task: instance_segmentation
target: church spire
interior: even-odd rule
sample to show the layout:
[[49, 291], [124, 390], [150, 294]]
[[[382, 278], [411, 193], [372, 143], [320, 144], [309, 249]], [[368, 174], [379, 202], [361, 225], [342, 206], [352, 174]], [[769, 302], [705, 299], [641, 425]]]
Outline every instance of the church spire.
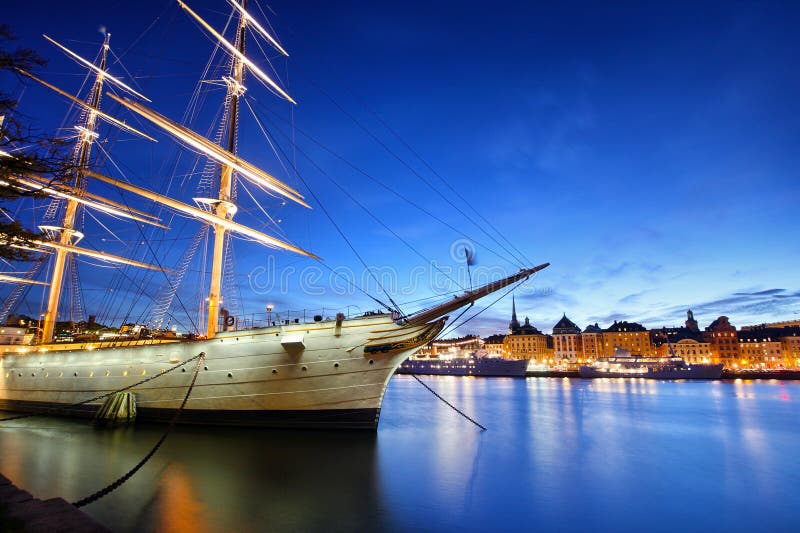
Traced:
[[509, 324], [509, 333], [513, 334], [520, 330], [520, 326], [519, 322], [516, 314], [515, 301], [514, 296], [512, 293], [512, 318]]

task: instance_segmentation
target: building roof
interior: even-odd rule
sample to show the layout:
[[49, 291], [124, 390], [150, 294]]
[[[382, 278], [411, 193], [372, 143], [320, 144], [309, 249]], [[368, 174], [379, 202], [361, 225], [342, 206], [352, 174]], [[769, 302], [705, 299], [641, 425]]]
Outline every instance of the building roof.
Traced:
[[709, 325], [705, 330], [711, 332], [714, 331], [735, 331], [736, 329], [729, 321], [728, 316], [720, 316], [719, 318], [713, 321]]
[[553, 326], [553, 335], [576, 334], [580, 334], [580, 328], [574, 323], [566, 317], [566, 313], [555, 326]]
[[517, 328], [511, 332], [511, 335], [542, 335], [544, 334], [530, 323], [527, 316], [523, 325]]
[[785, 327], [781, 328], [769, 327], [761, 327], [739, 331], [738, 335], [739, 341], [750, 342], [779, 342], [781, 337], [800, 336], [800, 327], [795, 326], [793, 327]]
[[692, 330], [691, 328], [685, 327], [673, 327], [671, 328], [663, 328], [650, 330], [651, 342], [656, 346], [666, 343], [668, 338], [669, 342], [676, 343], [685, 340], [692, 340], [698, 342], [706, 342], [701, 332]]
[[591, 324], [586, 327], [583, 332], [584, 333], [602, 333], [603, 330], [599, 327], [598, 323], [594, 323], [596, 324]]
[[642, 325], [634, 322], [620, 321], [615, 321], [610, 327], [605, 329], [604, 331], [609, 332], [643, 332], [648, 331]]
[[505, 335], [503, 334], [496, 334], [484, 338], [484, 343], [489, 344], [502, 344], [505, 337]]

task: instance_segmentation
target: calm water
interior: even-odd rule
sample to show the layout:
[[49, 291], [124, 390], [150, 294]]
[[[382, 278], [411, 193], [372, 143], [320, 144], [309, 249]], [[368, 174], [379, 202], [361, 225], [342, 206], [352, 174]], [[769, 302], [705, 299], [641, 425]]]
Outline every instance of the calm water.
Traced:
[[[390, 531], [637, 530], [795, 531], [800, 517], [800, 382], [659, 382], [655, 381], [426, 377], [424, 381], [489, 428], [483, 433], [453, 412], [409, 376], [396, 376], [391, 380], [378, 433], [179, 428], [146, 467], [113, 494], [83, 509], [100, 521], [117, 531]], [[124, 473], [146, 453], [162, 433], [158, 425], [99, 431], [83, 422], [41, 418], [0, 424], [0, 472], [39, 498], [61, 496], [71, 501], [84, 497]]]

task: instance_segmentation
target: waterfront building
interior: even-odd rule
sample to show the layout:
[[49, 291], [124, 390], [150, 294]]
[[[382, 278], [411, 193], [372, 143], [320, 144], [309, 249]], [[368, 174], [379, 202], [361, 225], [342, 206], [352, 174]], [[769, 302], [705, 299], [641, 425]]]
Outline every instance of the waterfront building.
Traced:
[[509, 325], [510, 334], [505, 337], [503, 341], [503, 350], [508, 357], [516, 359], [526, 359], [535, 361], [538, 364], [551, 364], [553, 359], [552, 354], [552, 348], [548, 349], [548, 337], [530, 323], [529, 318], [525, 317], [524, 324], [520, 325], [517, 319], [515, 306], [512, 301], [512, 319]]
[[[693, 338], [683, 338], [674, 343], [671, 340], [669, 345], [665, 343], [655, 350], [659, 356], [668, 356], [673, 354], [682, 358], [688, 363], [693, 364], [709, 364], [713, 357], [710, 344], [704, 341], [699, 341]], [[670, 344], [672, 348], [672, 354], [669, 350]]]
[[[781, 348], [784, 367], [789, 368], [800, 368], [800, 333], [796, 332], [791, 332], [793, 333], [781, 337]], [[800, 330], [800, 326], [796, 329]]]
[[581, 329], [564, 315], [553, 328], [552, 336], [553, 342], [554, 358], [556, 362], [583, 362], [583, 355]]
[[745, 327], [738, 333], [740, 357], [740, 363], [759, 368], [797, 368], [800, 364], [800, 327], [796, 326], [782, 327], [773, 327], [762, 325]]
[[630, 351], [633, 355], [641, 355], [645, 356], [654, 355], [654, 350], [651, 343], [649, 332], [640, 324], [634, 322], [620, 321], [615, 321], [612, 325], [604, 330], [602, 334], [603, 342], [603, 354], [608, 357], [613, 355], [617, 347]]
[[504, 350], [504, 346], [503, 342], [505, 338], [505, 335], [497, 334], [496, 335], [492, 335], [483, 339], [483, 346], [484, 350], [486, 350], [488, 354], [501, 356], [506, 358], [506, 354]]
[[656, 354], [663, 357], [671, 355], [670, 346], [674, 354], [683, 358], [690, 363], [710, 363], [713, 357], [710, 343], [705, 339], [691, 310], [687, 310], [687, 319], [683, 327], [673, 327], [650, 330], [651, 343]]
[[712, 354], [712, 363], [722, 363], [729, 368], [737, 368], [740, 366], [739, 355], [739, 345], [736, 327], [731, 324], [727, 316], [721, 316], [715, 320], [705, 329], [704, 336], [705, 340], [710, 343]]
[[604, 353], [603, 346], [602, 330], [597, 323], [586, 327], [581, 335], [581, 342], [584, 361], [589, 362], [595, 361], [597, 358], [602, 357]]

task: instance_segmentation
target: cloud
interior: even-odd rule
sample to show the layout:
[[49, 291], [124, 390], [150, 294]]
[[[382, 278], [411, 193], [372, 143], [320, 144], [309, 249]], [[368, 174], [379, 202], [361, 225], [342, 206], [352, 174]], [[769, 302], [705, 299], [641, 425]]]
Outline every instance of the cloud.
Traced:
[[781, 294], [787, 291], [784, 289], [779, 289], [769, 289], [756, 292], [737, 292], [732, 294], [738, 296], [753, 296], [768, 295]]
[[800, 291], [774, 288], [760, 291], [745, 289], [734, 292], [727, 296], [713, 300], [697, 302], [687, 305], [673, 306], [658, 312], [645, 320], [649, 323], [668, 324], [683, 316], [687, 309], [692, 309], [696, 316], [704, 315], [709, 321], [721, 315], [730, 316], [733, 322], [737, 322], [741, 325], [774, 321], [780, 317], [793, 316], [797, 311], [797, 306], [800, 301]]

